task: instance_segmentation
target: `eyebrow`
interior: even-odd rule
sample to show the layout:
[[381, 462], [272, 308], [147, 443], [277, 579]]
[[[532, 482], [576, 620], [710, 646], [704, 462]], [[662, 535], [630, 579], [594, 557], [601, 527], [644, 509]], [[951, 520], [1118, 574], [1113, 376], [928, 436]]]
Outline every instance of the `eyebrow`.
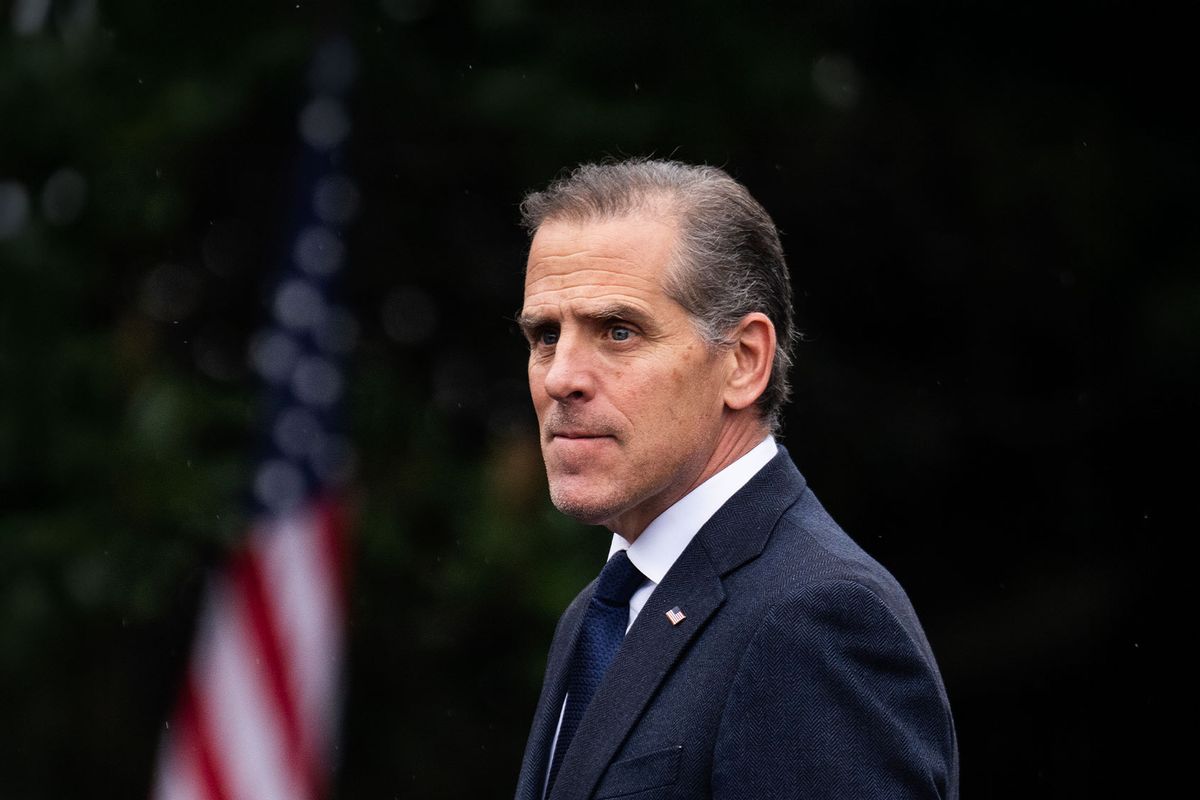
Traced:
[[541, 327], [547, 324], [548, 320], [544, 317], [539, 315], [527, 314], [519, 311], [514, 315], [513, 319], [522, 332], [528, 333]]
[[[589, 309], [578, 315], [585, 319], [600, 322], [620, 320], [626, 320], [643, 327], [650, 327], [650, 321], [647, 315], [641, 310], [631, 305], [623, 303], [606, 303]], [[523, 332], [535, 331], [548, 325], [557, 324], [557, 321], [543, 315], [518, 312], [513, 319]]]
[[624, 320], [644, 326], [649, 323], [649, 319], [643, 311], [634, 306], [623, 303], [607, 303], [586, 311], [582, 316], [588, 319], [603, 321]]

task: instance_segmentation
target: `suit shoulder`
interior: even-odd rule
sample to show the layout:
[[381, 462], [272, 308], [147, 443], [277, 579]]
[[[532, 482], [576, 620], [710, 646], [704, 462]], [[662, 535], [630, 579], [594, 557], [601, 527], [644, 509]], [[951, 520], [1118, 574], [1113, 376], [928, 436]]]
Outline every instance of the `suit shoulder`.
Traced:
[[863, 549], [833, 520], [810, 489], [806, 489], [800, 496], [778, 519], [759, 557], [745, 565], [753, 575], [754, 582], [764, 588], [774, 587], [786, 593], [802, 592], [812, 585], [842, 582], [862, 584], [889, 602], [897, 594], [903, 597], [903, 591], [891, 573]]
[[762, 619], [775, 608], [809, 608], [814, 611], [824, 609], [831, 613], [862, 613], [864, 608], [879, 604], [922, 652], [929, 653], [929, 645], [908, 596], [892, 574], [857, 544], [828, 514], [811, 491], [806, 489], [794, 504], [781, 515], [761, 554], [726, 577], [726, 586], [733, 604], [742, 606], [743, 613]]

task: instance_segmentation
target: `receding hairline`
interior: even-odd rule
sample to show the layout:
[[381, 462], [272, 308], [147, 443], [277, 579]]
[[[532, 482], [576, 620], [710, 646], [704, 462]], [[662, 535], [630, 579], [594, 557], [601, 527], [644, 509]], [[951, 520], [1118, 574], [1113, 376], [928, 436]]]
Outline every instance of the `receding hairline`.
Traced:
[[730, 201], [737, 205], [747, 203], [765, 212], [743, 184], [721, 167], [704, 164], [690, 164], [670, 159], [638, 157], [619, 160], [610, 157], [598, 162], [582, 164], [562, 172], [544, 188], [526, 193], [520, 204], [521, 223], [531, 239], [543, 224], [552, 220], [585, 221], [611, 219], [646, 211], [668, 215], [678, 221], [681, 232], [688, 233], [689, 219], [695, 215], [706, 217], [718, 206]]
[[[686, 200], [681, 191], [672, 187], [639, 187], [631, 189], [629, 202], [617, 208], [605, 209], [575, 204], [559, 209], [539, 221], [536, 227], [529, 228], [530, 242], [544, 226], [558, 224], [580, 227], [633, 220], [656, 222], [668, 228], [672, 235], [664, 270], [661, 277], [663, 289], [672, 297], [680, 279], [685, 279], [687, 267], [683, 255], [685, 248], [683, 240], [686, 212]], [[529, 263], [524, 270], [528, 274]]]
[[681, 191], [673, 187], [645, 186], [628, 187], [627, 198], [621, 204], [610, 207], [600, 207], [593, 203], [581, 201], [561, 204], [548, 210], [544, 216], [533, 220], [526, 219], [526, 226], [530, 239], [546, 224], [562, 223], [580, 226], [636, 218], [645, 218], [657, 220], [679, 231], [686, 213], [686, 201]]

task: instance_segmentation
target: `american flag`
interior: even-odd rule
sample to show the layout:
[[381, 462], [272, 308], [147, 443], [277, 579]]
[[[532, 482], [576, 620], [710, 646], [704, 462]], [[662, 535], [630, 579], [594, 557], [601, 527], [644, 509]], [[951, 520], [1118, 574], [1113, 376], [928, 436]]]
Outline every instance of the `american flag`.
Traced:
[[357, 211], [358, 190], [341, 168], [342, 148], [351, 128], [343, 99], [354, 78], [354, 52], [345, 40], [330, 40], [317, 51], [309, 77], [312, 94], [297, 119], [300, 144], [298, 192], [288, 256], [271, 297], [272, 323], [253, 340], [249, 358], [265, 384], [266, 408], [262, 451], [253, 480], [254, 518], [246, 543], [206, 588], [197, 634], [175, 711], [164, 731], [152, 795], [155, 800], [305, 800], [322, 796], [329, 781], [339, 714], [344, 606], [343, 555], [346, 535], [340, 491], [351, 468], [353, 452], [336, 425], [345, 384], [341, 365], [356, 336], [353, 318], [331, 300], [331, 292], [346, 256], [342, 233]]

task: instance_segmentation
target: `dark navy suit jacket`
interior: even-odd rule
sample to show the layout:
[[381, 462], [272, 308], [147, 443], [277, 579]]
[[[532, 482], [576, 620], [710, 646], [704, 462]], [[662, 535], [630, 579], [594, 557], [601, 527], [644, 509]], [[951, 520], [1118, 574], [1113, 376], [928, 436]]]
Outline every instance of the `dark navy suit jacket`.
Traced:
[[[893, 577], [861, 549], [829, 518], [782, 447], [780, 453], [702, 527], [649, 599], [629, 631], [585, 715], [566, 754], [549, 800], [576, 798], [957, 798], [958, 791], [957, 745], [949, 704], [935, 660], [908, 598]], [[516, 800], [540, 800], [549, 749], [562, 707], [566, 670], [594, 583], [578, 595], [558, 622], [516, 792]], [[687, 618], [674, 626], [665, 614], [678, 605]]]

